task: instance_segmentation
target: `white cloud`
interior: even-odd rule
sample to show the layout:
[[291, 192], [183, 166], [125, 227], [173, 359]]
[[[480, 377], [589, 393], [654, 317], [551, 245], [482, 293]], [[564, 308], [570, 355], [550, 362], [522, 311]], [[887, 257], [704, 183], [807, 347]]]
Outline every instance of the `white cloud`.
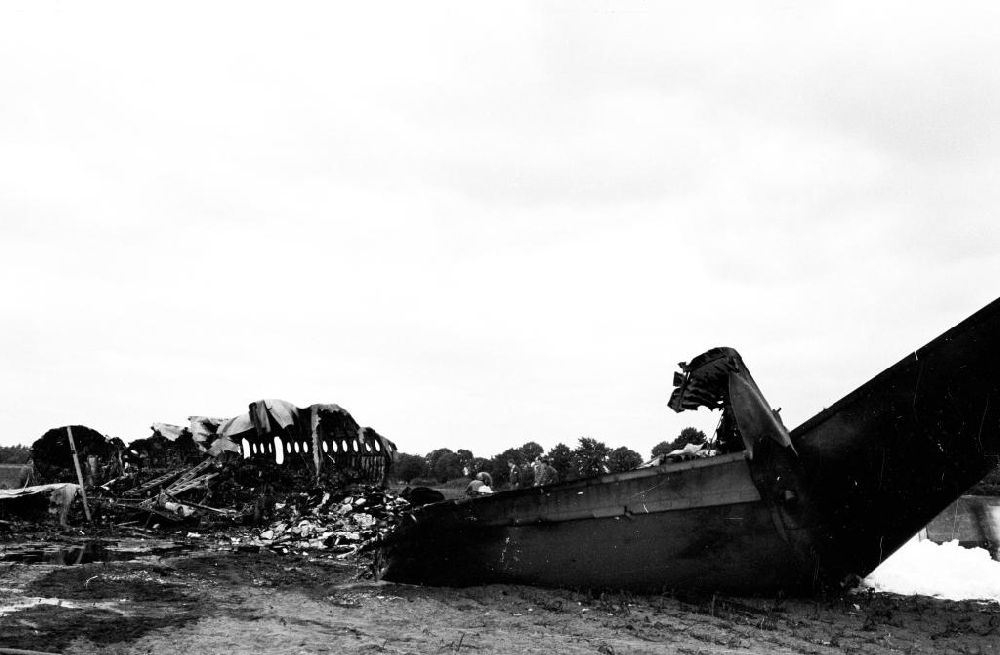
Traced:
[[258, 397], [281, 396], [300, 404], [336, 401], [410, 451], [465, 446], [486, 455], [532, 438], [548, 446], [586, 434], [645, 451], [690, 423], [713, 428], [711, 416], [675, 416], [665, 408], [674, 364], [716, 344], [740, 348], [768, 397], [794, 425], [992, 299], [1000, 261], [993, 213], [997, 203], [997, 25], [992, 4], [942, 11], [929, 5], [746, 6], [740, 3], [675, 7], [599, 2], [587, 4], [506, 4], [494, 11], [471, 5], [267, 5], [250, 3], [176, 4], [156, 9], [125, 3], [4, 5], [0, 19], [0, 271], [6, 283], [0, 314], [8, 344], [0, 363], [0, 390], [8, 396], [3, 442], [29, 442], [52, 426], [75, 422], [126, 437], [142, 437], [151, 421], [183, 421], [188, 414], [232, 415]]

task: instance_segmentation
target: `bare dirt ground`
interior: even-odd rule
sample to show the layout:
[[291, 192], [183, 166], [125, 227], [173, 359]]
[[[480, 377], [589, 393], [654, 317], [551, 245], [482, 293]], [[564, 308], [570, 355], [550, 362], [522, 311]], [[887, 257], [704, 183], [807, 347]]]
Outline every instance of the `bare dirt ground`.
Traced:
[[73, 566], [0, 562], [0, 647], [63, 653], [137, 654], [214, 653], [615, 653], [873, 653], [1000, 653], [1000, 605], [868, 593], [830, 599], [794, 599], [605, 594], [504, 585], [457, 589], [385, 584], [368, 579], [363, 565], [327, 558], [220, 550], [149, 555], [136, 560], [85, 564]]

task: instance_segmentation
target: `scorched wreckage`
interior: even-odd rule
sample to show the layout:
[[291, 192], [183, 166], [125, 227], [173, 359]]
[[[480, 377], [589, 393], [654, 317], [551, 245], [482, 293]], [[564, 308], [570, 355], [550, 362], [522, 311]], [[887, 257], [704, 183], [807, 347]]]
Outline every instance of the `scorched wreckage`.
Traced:
[[30, 474], [49, 484], [24, 487], [16, 491], [0, 491], [0, 518], [32, 519], [45, 514], [46, 507], [65, 524], [69, 503], [80, 494], [88, 521], [92, 516], [87, 502], [119, 516], [128, 511], [174, 521], [200, 513], [237, 518], [239, 508], [253, 510], [253, 503], [274, 502], [275, 491], [296, 491], [364, 485], [384, 486], [396, 451], [396, 445], [369, 427], [361, 427], [345, 409], [333, 404], [317, 404], [301, 409], [283, 400], [261, 400], [249, 404], [248, 412], [226, 420], [193, 415], [189, 428], [155, 422], [152, 436], [125, 444], [81, 425], [51, 429], [31, 446], [34, 459]]
[[[678, 588], [740, 592], [802, 592], [846, 585], [866, 575], [1000, 462], [1000, 299], [914, 352], [792, 431], [787, 430], [764, 397], [739, 354], [731, 348], [715, 348], [682, 365], [669, 404], [676, 411], [706, 407], [722, 412], [712, 450], [691, 448], [683, 461], [655, 461], [633, 471], [418, 506], [437, 493], [424, 489], [398, 495], [372, 486], [385, 486], [397, 447], [335, 405], [296, 406], [280, 400], [251, 402], [248, 412], [228, 420], [192, 416], [189, 428], [155, 424], [153, 437], [126, 446], [80, 426], [50, 430], [32, 447], [41, 481], [65, 483], [0, 494], [0, 521], [9, 513], [37, 511], [51, 497], [63, 519], [76, 491], [94, 491], [96, 501], [166, 519], [186, 519], [191, 511], [275, 522], [244, 537], [243, 546], [276, 550], [326, 548], [345, 556], [374, 551], [374, 571], [385, 580], [436, 585], [466, 585], [507, 582], [566, 587], [647, 590]], [[274, 479], [288, 482], [284, 515], [274, 517]], [[140, 476], [125, 455], [141, 459]]]
[[741, 592], [802, 591], [846, 584], [866, 575], [997, 464], [1000, 457], [1000, 301], [995, 301], [789, 432], [765, 399], [736, 350], [716, 348], [681, 366], [669, 405], [677, 411], [702, 407], [720, 409], [719, 455], [553, 485], [419, 507], [381, 545], [377, 562], [384, 580], [457, 586], [493, 582], [513, 582], [557, 586], [655, 590], [682, 588]]

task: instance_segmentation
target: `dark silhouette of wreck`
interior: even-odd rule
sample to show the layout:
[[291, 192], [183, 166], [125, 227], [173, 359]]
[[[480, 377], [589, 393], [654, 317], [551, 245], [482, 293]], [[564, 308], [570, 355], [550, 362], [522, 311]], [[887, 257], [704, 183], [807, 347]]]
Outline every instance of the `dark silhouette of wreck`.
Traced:
[[414, 510], [409, 520], [382, 543], [376, 560], [384, 580], [456, 586], [494, 582], [657, 591], [670, 588], [743, 592], [805, 592], [848, 584], [866, 575], [998, 464], [1000, 453], [1000, 299], [895, 364], [789, 433], [765, 399], [736, 350], [718, 347], [698, 357], [677, 374], [670, 406], [677, 410], [706, 406], [723, 411], [717, 441], [723, 454], [571, 482], [425, 506]]

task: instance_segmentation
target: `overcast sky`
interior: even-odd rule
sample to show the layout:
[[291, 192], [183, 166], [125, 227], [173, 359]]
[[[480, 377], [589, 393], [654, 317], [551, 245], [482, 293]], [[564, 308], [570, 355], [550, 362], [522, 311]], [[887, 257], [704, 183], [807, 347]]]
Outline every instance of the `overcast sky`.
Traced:
[[523, 3], [82, 3], [33, 1], [0, 4], [0, 279], [3, 285], [0, 444], [31, 443], [48, 428], [79, 423], [127, 440], [148, 436], [151, 422], [185, 424], [188, 415], [233, 416], [259, 398], [284, 398], [299, 406], [335, 402], [409, 452], [465, 447], [484, 457], [532, 439], [546, 447], [588, 436], [643, 452], [690, 424], [711, 431], [716, 416], [671, 412], [666, 405], [676, 364], [720, 344], [739, 349], [769, 401], [793, 427], [1000, 295], [1000, 7], [995, 3]]

